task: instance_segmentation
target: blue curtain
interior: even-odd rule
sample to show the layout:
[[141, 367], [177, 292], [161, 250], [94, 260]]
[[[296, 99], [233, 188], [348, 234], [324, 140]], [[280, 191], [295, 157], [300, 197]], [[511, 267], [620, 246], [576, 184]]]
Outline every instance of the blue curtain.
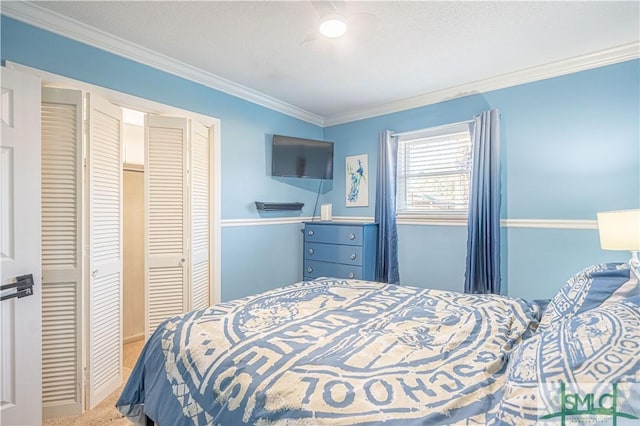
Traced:
[[501, 281], [500, 270], [500, 159], [499, 129], [500, 125], [499, 111], [494, 109], [483, 113], [475, 117], [472, 126], [472, 161], [471, 184], [468, 219], [468, 232], [466, 266], [464, 292], [469, 293], [490, 293], [499, 294]]
[[381, 282], [394, 283], [399, 283], [399, 274], [397, 244], [396, 209], [396, 181], [397, 159], [397, 139], [391, 136], [391, 131], [388, 130], [380, 133], [379, 144], [376, 191], [375, 220], [379, 227], [376, 263], [376, 280]]

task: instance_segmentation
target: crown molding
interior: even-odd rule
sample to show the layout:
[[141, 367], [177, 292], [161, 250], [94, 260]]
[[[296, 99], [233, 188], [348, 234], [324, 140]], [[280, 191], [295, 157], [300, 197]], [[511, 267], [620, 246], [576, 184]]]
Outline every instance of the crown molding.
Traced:
[[627, 44], [600, 51], [525, 69], [444, 89], [380, 105], [372, 108], [364, 109], [351, 113], [333, 115], [325, 117], [325, 127], [397, 112], [433, 104], [479, 93], [485, 93], [491, 91], [551, 78], [640, 58], [640, 42], [633, 42]]
[[356, 111], [352, 113], [336, 114], [323, 117], [231, 81], [156, 52], [28, 2], [1, 2], [1, 14], [51, 32], [178, 76], [287, 115], [322, 127], [326, 127], [421, 107], [478, 93], [482, 93], [555, 77], [640, 58], [640, 42], [634, 42], [608, 49], [472, 82]]
[[324, 126], [324, 118], [320, 116], [257, 91], [211, 73], [202, 70], [123, 39], [106, 32], [28, 2], [1, 2], [1, 14], [39, 28], [117, 55], [152, 67], [262, 106], [319, 126]]

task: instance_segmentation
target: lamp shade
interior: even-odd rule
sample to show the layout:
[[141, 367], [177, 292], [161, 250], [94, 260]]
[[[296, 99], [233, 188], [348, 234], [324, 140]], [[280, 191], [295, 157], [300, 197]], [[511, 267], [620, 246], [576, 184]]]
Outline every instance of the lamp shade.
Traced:
[[635, 210], [627, 210], [602, 212], [597, 213], [597, 217], [601, 248], [607, 250], [636, 251], [640, 251], [640, 209]]

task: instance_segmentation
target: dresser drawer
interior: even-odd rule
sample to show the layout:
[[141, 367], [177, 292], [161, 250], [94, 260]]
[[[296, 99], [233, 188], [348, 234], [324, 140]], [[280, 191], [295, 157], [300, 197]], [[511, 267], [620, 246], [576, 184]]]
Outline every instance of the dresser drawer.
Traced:
[[305, 281], [306, 280], [322, 277], [335, 277], [353, 279], [362, 279], [362, 267], [358, 266], [347, 265], [325, 262], [309, 260], [304, 260], [304, 269], [303, 273]]
[[343, 245], [306, 242], [304, 246], [305, 259], [330, 262], [353, 265], [362, 265], [362, 247], [360, 246]]
[[304, 230], [305, 236], [305, 241], [310, 242], [314, 242], [349, 245], [362, 245], [363, 241], [363, 232], [361, 226], [323, 225], [319, 225], [307, 223]]

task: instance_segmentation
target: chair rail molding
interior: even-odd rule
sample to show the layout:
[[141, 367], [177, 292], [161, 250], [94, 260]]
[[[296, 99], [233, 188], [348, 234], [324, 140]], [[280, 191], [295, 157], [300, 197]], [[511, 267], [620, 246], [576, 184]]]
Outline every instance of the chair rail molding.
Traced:
[[[573, 219], [501, 219], [501, 227], [506, 228], [555, 229], [594, 230], [598, 229], [597, 220]], [[225, 219], [221, 220], [221, 227], [267, 226], [268, 225], [297, 224], [316, 219], [309, 216], [305, 217], [258, 218], [232, 219]], [[449, 220], [420, 217], [415, 217], [411, 218], [406, 217], [397, 219], [397, 225], [443, 226], [466, 227], [467, 223], [466, 220]], [[362, 216], [333, 216], [332, 222], [347, 222], [372, 223], [375, 221], [374, 217]]]
[[596, 230], [598, 229], [597, 220], [571, 219], [501, 219], [501, 226], [509, 228], [533, 228], [556, 229], [584, 229]]

